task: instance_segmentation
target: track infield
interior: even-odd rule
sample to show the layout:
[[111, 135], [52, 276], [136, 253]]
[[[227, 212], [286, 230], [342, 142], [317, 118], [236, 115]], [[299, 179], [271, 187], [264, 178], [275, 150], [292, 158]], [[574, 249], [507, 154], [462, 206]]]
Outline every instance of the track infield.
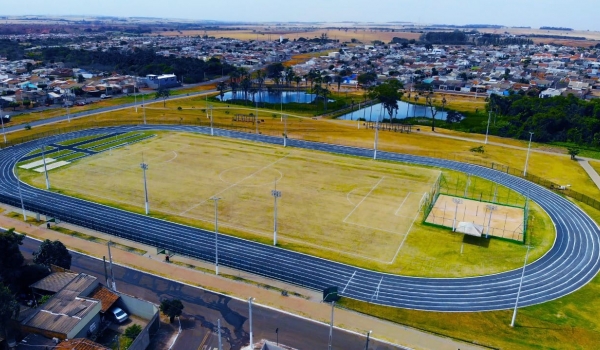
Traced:
[[[392, 263], [414, 222], [419, 219], [422, 199], [440, 174], [437, 170], [302, 150], [185, 133], [160, 133], [155, 138], [83, 159], [64, 168], [51, 171], [50, 176], [53, 188], [101, 202], [115, 204], [129, 210], [144, 211], [144, 192], [141, 162], [146, 162], [149, 167], [147, 173], [150, 210], [155, 215], [170, 218], [177, 217], [184, 222], [195, 222], [208, 229], [214, 229], [214, 203], [210, 198], [214, 196], [219, 197], [219, 231], [272, 243], [274, 202], [271, 192], [275, 185], [282, 195], [278, 200], [278, 243], [289, 246], [300, 246], [302, 251], [328, 251], [325, 255], [338, 254], [381, 263]], [[33, 184], [43, 184], [43, 176], [32, 177]]]

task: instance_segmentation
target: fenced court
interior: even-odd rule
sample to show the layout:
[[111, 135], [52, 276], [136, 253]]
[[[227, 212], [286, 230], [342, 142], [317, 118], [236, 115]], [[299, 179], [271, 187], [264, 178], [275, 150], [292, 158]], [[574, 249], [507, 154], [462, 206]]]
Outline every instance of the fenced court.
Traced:
[[[159, 133], [156, 137], [80, 160], [64, 169], [53, 170], [50, 176], [53, 188], [74, 195], [136, 211], [144, 212], [144, 190], [140, 165], [142, 160], [150, 166], [146, 173], [151, 214], [172, 220], [200, 226], [212, 230], [214, 226], [214, 202], [209, 199], [214, 196], [219, 197], [219, 227], [222, 232], [271, 244], [273, 235], [273, 198], [270, 193], [276, 184], [282, 195], [278, 200], [278, 243], [305, 252], [331, 258], [342, 255], [353, 259], [389, 263], [393, 261], [413, 224], [419, 217], [425, 195], [440, 176], [440, 171], [436, 170], [297, 149], [186, 133]], [[44, 185], [43, 175], [22, 174], [39, 187]]]
[[474, 227], [475, 233], [485, 237], [497, 237], [515, 241], [524, 242], [527, 230], [528, 214], [528, 199], [516, 192], [486, 180], [466, 175], [457, 175], [455, 179], [448, 179], [442, 174], [429, 193], [428, 199], [424, 204], [424, 223], [449, 228], [456, 231], [461, 223], [469, 223]]

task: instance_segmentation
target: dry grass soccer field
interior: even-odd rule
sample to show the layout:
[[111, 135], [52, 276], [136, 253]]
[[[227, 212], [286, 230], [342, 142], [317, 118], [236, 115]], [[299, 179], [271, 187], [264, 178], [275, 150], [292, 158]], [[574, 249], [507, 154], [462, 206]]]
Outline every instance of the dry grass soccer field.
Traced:
[[[214, 219], [214, 205], [210, 198], [216, 196], [223, 198], [219, 203], [219, 227], [250, 238], [269, 242], [273, 234], [273, 199], [271, 192], [277, 180], [277, 189], [283, 193], [278, 205], [279, 243], [302, 246], [306, 252], [313, 249], [383, 262], [391, 262], [413, 223], [419, 215], [420, 201], [439, 175], [439, 171], [294, 149], [214, 138], [184, 133], [163, 133], [150, 140], [81, 160], [65, 168], [52, 171], [50, 177], [54, 188], [141, 211], [143, 207], [144, 190], [140, 165], [143, 159], [150, 166], [147, 174], [151, 212], [164, 215], [203, 222], [202, 226], [212, 230]], [[43, 177], [34, 180], [39, 184]]]

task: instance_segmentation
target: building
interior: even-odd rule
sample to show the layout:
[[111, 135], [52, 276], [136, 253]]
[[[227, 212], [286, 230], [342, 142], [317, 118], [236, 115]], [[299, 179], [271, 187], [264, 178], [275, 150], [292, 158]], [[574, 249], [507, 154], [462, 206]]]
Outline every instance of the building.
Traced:
[[180, 86], [180, 84], [175, 74], [171, 74], [155, 75], [150, 74], [146, 76], [146, 82], [150, 88], [157, 89], [164, 88], [168, 88]]

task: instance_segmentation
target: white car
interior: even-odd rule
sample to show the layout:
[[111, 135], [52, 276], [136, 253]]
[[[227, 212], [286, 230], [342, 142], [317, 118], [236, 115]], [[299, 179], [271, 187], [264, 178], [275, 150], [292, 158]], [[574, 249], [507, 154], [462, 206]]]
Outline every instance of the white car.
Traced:
[[118, 307], [116, 307], [111, 310], [111, 314], [113, 315], [115, 319], [118, 323], [122, 323], [128, 319], [128, 314]]

